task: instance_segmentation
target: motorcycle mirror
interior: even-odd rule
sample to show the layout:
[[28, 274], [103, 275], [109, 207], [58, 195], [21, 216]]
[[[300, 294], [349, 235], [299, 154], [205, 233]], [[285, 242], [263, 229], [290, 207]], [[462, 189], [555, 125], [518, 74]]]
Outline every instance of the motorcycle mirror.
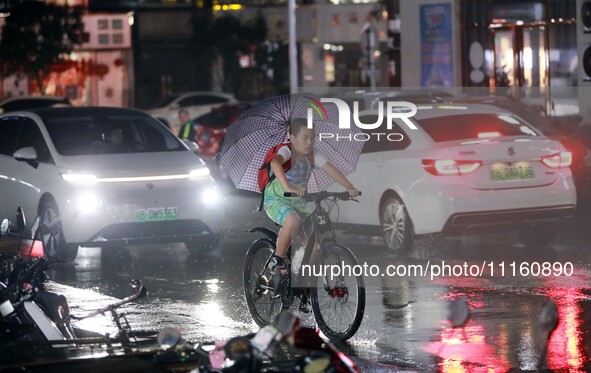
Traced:
[[181, 334], [180, 329], [172, 327], [164, 327], [159, 333], [157, 337], [157, 341], [161, 349], [169, 349], [177, 345], [181, 339]]
[[557, 327], [559, 318], [558, 311], [557, 307], [555, 303], [549, 300], [543, 307], [540, 315], [539, 320], [540, 325], [544, 331], [550, 334]]
[[539, 371], [541, 371], [545, 361], [547, 357], [548, 347], [549, 340], [553, 332], [557, 326], [559, 318], [557, 306], [553, 301], [548, 301], [543, 307], [539, 319], [539, 323], [542, 329], [545, 334], [545, 346], [540, 355], [537, 366]]
[[26, 226], [26, 222], [24, 210], [19, 206], [17, 209], [16, 219], [17, 225], [17, 229], [18, 233], [23, 233]]
[[133, 295], [139, 295], [138, 299], [142, 299], [147, 297], [147, 290], [143, 285], [140, 279], [132, 279], [130, 283], [130, 285]]
[[0, 237], [3, 236], [7, 235], [9, 232], [11, 227], [11, 223], [10, 220], [6, 219], [3, 219], [1, 224], [0, 225]]
[[31, 239], [36, 240], [40, 225], [40, 217], [37, 217], [33, 223], [32, 227], [31, 228]]
[[470, 316], [470, 311], [467, 302], [465, 298], [461, 297], [454, 300], [449, 303], [448, 310], [448, 314], [447, 318], [452, 324], [454, 328], [463, 326], [469, 320]]

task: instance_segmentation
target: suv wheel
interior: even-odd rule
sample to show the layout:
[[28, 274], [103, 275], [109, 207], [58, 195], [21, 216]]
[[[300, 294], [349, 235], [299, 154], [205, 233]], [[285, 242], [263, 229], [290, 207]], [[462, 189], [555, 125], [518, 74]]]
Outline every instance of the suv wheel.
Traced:
[[41, 236], [41, 240], [43, 244], [45, 252], [48, 257], [57, 258], [63, 260], [71, 261], [76, 258], [78, 250], [78, 245], [69, 245], [66, 243], [62, 228], [62, 224], [58, 209], [54, 201], [50, 200], [46, 200], [41, 207], [40, 220], [42, 224], [49, 228], [49, 229], [40, 232]]

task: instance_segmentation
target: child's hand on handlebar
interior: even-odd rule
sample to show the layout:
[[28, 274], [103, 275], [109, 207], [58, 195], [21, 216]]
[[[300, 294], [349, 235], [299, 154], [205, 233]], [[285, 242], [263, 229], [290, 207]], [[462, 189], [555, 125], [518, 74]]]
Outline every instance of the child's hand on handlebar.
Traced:
[[354, 198], [360, 195], [360, 193], [358, 189], [353, 186], [350, 187], [346, 189], [349, 194], [350, 198]]
[[286, 187], [285, 192], [295, 194], [299, 197], [303, 197], [306, 191], [306, 189], [296, 186], [289, 184], [287, 188]]

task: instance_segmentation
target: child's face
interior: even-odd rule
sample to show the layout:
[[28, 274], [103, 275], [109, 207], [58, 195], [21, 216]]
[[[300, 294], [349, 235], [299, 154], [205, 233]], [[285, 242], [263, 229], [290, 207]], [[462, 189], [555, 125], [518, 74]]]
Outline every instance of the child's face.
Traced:
[[314, 147], [315, 139], [315, 134], [314, 129], [310, 129], [305, 127], [301, 128], [297, 135], [290, 134], [290, 140], [292, 147], [299, 153], [304, 154], [308, 154], [312, 152]]

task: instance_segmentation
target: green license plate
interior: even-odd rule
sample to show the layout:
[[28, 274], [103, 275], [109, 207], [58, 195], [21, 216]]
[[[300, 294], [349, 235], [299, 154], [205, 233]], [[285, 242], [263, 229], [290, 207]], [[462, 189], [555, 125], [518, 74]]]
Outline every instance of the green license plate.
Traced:
[[164, 207], [162, 208], [156, 208], [140, 209], [136, 210], [135, 218], [136, 222], [146, 222], [161, 221], [178, 220], [178, 207]]
[[535, 177], [533, 169], [529, 163], [525, 162], [518, 162], [520, 163], [508, 164], [496, 164], [491, 167], [491, 180], [504, 180], [525, 179], [529, 179]]

